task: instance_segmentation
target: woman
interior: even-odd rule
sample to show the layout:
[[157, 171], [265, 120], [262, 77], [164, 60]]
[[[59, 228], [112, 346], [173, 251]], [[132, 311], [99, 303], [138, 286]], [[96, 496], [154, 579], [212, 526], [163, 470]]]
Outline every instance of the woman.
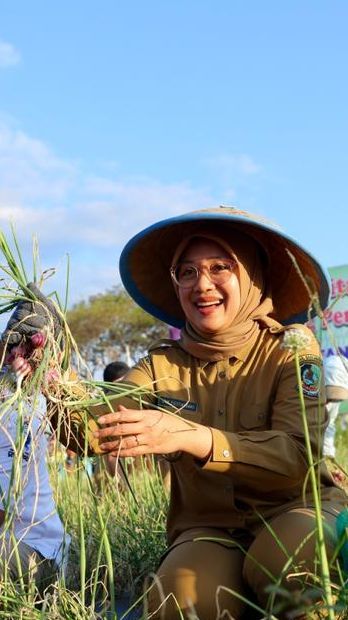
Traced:
[[[323, 307], [328, 303], [329, 288], [321, 267], [304, 249], [264, 221], [232, 208], [220, 207], [161, 221], [136, 235], [126, 246], [121, 256], [120, 269], [124, 286], [140, 306], [169, 325], [182, 328], [180, 340], [167, 340], [154, 344], [148, 355], [126, 374], [125, 382], [149, 387], [151, 393], [145, 410], [134, 400], [123, 401], [117, 411], [100, 416], [101, 429], [94, 434], [104, 452], [122, 457], [164, 453], [171, 462], [171, 494], [168, 518], [168, 550], [159, 567], [149, 598], [150, 617], [170, 619], [180, 617], [189, 618], [193, 607], [201, 620], [214, 620], [226, 609], [229, 617], [240, 618], [247, 609], [244, 599], [253, 599], [263, 607], [273, 608], [276, 591], [282, 586], [280, 605], [285, 610], [295, 598], [285, 594], [289, 589], [300, 593], [305, 575], [315, 573], [315, 520], [312, 496], [307, 482], [308, 466], [300, 412], [299, 390], [303, 393], [315, 461], [320, 461], [325, 420], [321, 375], [322, 363], [318, 344], [307, 328], [297, 324], [303, 348], [300, 357], [302, 385], [298, 386], [293, 350], [284, 347], [285, 324], [305, 321], [314, 301]], [[335, 546], [335, 519], [345, 506], [346, 498], [322, 465], [319, 469], [323, 517], [327, 528], [327, 549], [331, 556]]]
[[[127, 383], [153, 386], [152, 402], [162, 409], [138, 410], [133, 402], [99, 418], [104, 428], [95, 433], [103, 450], [121, 457], [165, 453], [171, 461], [171, 495], [168, 519], [168, 550], [157, 572], [156, 581], [148, 599], [153, 618], [179, 618], [178, 606], [187, 619], [193, 606], [200, 620], [213, 620], [224, 608], [235, 618], [240, 618], [247, 607], [242, 599], [253, 596], [263, 608], [271, 603], [270, 585], [300, 591], [299, 573], [315, 573], [315, 520], [312, 497], [307, 482], [308, 466], [299, 406], [299, 388], [303, 392], [315, 461], [321, 459], [321, 439], [325, 426], [324, 401], [321, 376], [322, 362], [318, 344], [307, 327], [297, 325], [306, 348], [300, 352], [302, 386], [298, 387], [293, 350], [282, 347], [286, 329], [282, 324], [295, 320], [305, 322], [316, 289], [322, 306], [327, 304], [328, 287], [321, 268], [307, 252], [268, 224], [235, 209], [222, 207], [162, 221], [141, 232], [128, 243], [121, 256], [121, 276], [126, 289], [144, 309], [169, 324], [182, 328], [180, 341], [160, 341], [126, 376]], [[332, 555], [335, 545], [335, 520], [347, 500], [322, 464], [320, 471], [322, 510], [327, 530], [327, 550]]]

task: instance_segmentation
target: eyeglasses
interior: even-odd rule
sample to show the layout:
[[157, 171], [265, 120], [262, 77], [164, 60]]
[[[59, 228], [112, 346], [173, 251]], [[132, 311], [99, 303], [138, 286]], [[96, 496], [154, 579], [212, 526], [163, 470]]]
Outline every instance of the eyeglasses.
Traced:
[[211, 259], [202, 267], [198, 267], [196, 264], [188, 262], [179, 263], [170, 268], [171, 277], [180, 288], [190, 288], [195, 285], [199, 278], [201, 273], [204, 273], [212, 283], [219, 285], [227, 282], [231, 276], [236, 266], [236, 262], [231, 259]]

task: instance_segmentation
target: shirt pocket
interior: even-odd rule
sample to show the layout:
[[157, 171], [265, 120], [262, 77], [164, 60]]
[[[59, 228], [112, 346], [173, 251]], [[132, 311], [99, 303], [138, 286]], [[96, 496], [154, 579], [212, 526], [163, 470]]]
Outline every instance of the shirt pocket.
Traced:
[[239, 425], [241, 431], [246, 430], [265, 430], [270, 428], [270, 415], [268, 403], [264, 403], [254, 404], [246, 404], [242, 407], [239, 418]]

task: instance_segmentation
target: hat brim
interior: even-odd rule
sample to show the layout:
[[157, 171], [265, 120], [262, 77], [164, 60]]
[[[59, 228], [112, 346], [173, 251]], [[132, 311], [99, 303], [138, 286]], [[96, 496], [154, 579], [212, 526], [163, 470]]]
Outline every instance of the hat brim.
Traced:
[[[224, 224], [224, 239], [229, 227], [252, 237], [265, 249], [269, 259], [269, 269], [274, 307], [273, 315], [280, 323], [287, 324], [296, 322], [303, 323], [315, 316], [318, 308], [325, 309], [329, 300], [330, 288], [328, 275], [314, 257], [296, 242], [273, 225], [260, 218], [231, 207], [219, 207], [200, 211], [192, 212], [160, 221], [142, 230], [127, 243], [120, 256], [120, 276], [125, 288], [138, 305], [150, 314], [170, 325], [182, 327], [186, 321], [173, 286], [169, 271], [176, 248], [185, 237], [195, 234], [201, 224], [208, 224], [212, 234], [215, 226]], [[317, 300], [313, 306], [313, 295]]]

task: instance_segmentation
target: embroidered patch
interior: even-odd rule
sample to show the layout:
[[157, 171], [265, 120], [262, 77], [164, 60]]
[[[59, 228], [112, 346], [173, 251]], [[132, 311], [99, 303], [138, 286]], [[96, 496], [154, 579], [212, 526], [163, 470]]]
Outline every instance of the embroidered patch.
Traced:
[[169, 405], [171, 410], [176, 409], [174, 410], [180, 409], [192, 411], [194, 412], [197, 411], [197, 403], [190, 401], [186, 401], [165, 396], [166, 397], [157, 397], [157, 405], [164, 407]]
[[301, 358], [300, 363], [301, 379], [302, 387], [303, 394], [308, 397], [317, 398], [319, 393], [321, 382], [322, 371], [321, 366], [318, 362], [319, 358], [310, 356], [306, 356], [303, 358]]

